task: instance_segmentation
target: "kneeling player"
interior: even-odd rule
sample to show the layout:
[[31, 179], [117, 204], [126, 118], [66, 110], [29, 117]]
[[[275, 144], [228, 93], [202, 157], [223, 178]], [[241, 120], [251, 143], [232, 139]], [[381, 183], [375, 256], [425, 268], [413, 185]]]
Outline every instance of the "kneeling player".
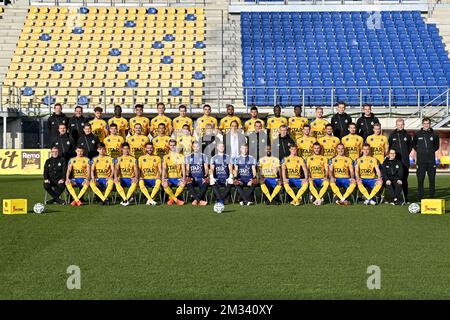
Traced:
[[[152, 143], [148, 142], [145, 146], [146, 154], [139, 157], [138, 162], [138, 166], [140, 174], [139, 186], [141, 191], [147, 199], [146, 205], [156, 205], [156, 201], [154, 199], [160, 188], [161, 184], [161, 170], [162, 172], [161, 158], [158, 156], [153, 154], [154, 152], [154, 147]], [[149, 189], [153, 188], [150, 195]]]
[[[249, 150], [248, 145], [243, 145], [239, 148], [241, 153], [239, 157], [235, 158], [234, 163], [234, 174], [235, 178], [234, 183], [239, 194], [240, 198], [240, 205], [247, 205], [249, 206], [253, 204], [253, 200], [256, 183], [256, 161], [254, 157], [248, 154]], [[249, 190], [246, 192], [245, 190], [246, 186]]]
[[[337, 144], [337, 155], [330, 160], [330, 186], [338, 200], [336, 200], [336, 204], [341, 205], [349, 205], [350, 203], [347, 199], [353, 192], [356, 186], [356, 183], [354, 177], [354, 171], [353, 162], [351, 158], [345, 156], [345, 148], [343, 144]], [[341, 193], [341, 189], [345, 190], [344, 194]]]
[[[90, 186], [94, 193], [100, 198], [101, 202], [98, 204], [109, 204], [108, 197], [114, 186], [114, 161], [112, 157], [106, 155], [106, 147], [104, 143], [100, 142], [97, 148], [99, 155], [92, 160], [91, 171], [91, 177]], [[103, 194], [101, 190], [105, 190]]]
[[[266, 150], [266, 156], [262, 157], [259, 162], [260, 181], [261, 189], [263, 193], [267, 199], [266, 204], [280, 204], [279, 193], [282, 187], [280, 177], [280, 163], [279, 159], [271, 155], [271, 147], [267, 145]], [[274, 201], [272, 201], [276, 198], [274, 197], [278, 198]]]
[[[81, 206], [82, 204], [81, 200], [83, 196], [89, 188], [90, 166], [90, 160], [86, 157], [84, 157], [84, 149], [81, 147], [76, 147], [76, 157], [70, 159], [67, 170], [66, 181], [66, 185], [67, 189], [74, 200], [71, 203], [72, 206]], [[76, 187], [80, 189], [78, 195], [73, 187]]]
[[[232, 160], [230, 156], [224, 153], [225, 148], [223, 143], [217, 143], [217, 154], [211, 158], [210, 163], [210, 184], [214, 193], [216, 197], [216, 201], [224, 204], [228, 198], [233, 184], [233, 173]], [[222, 186], [224, 188], [223, 192], [219, 191]]]
[[[357, 180], [359, 190], [366, 199], [363, 204], [367, 204], [376, 205], [376, 203], [373, 199], [378, 193], [382, 186], [381, 172], [380, 172], [378, 160], [370, 156], [370, 145], [364, 144], [362, 148], [362, 157], [358, 158], [356, 163], [355, 172]], [[367, 188], [372, 189], [369, 195]]]
[[[137, 187], [138, 177], [138, 170], [137, 161], [134, 157], [130, 155], [130, 145], [126, 142], [122, 144], [122, 156], [116, 159], [115, 172], [115, 183], [116, 189], [123, 201], [120, 204], [123, 206], [128, 206], [129, 202], [133, 195]], [[127, 187], [128, 189], [127, 193], [125, 193], [124, 187]]]
[[[296, 145], [292, 145], [290, 148], [290, 155], [284, 158], [282, 162], [282, 170], [283, 184], [284, 188], [289, 195], [292, 199], [291, 204], [297, 206], [300, 204], [303, 195], [306, 191], [308, 187], [308, 171], [305, 162], [302, 158], [297, 155], [298, 149]], [[299, 188], [296, 195], [292, 188]], [[303, 169], [304, 177], [302, 180], [302, 173], [301, 175]]]
[[[169, 142], [169, 146], [170, 152], [163, 157], [163, 166], [162, 183], [164, 190], [169, 197], [167, 204], [172, 206], [175, 202], [178, 205], [184, 205], [184, 201], [177, 199], [182, 193], [184, 189], [185, 185], [185, 179], [186, 175], [185, 170], [184, 158], [177, 150], [176, 141], [171, 139]], [[171, 187], [177, 187], [177, 188], [174, 194]]]
[[[192, 147], [188, 147], [193, 151], [190, 155], [186, 156], [186, 167], [187, 183], [187, 187], [191, 196], [195, 200], [191, 201], [193, 206], [199, 205], [203, 206], [207, 205], [207, 201], [205, 199], [205, 195], [209, 184], [208, 177], [208, 160], [206, 155], [200, 151], [200, 144], [197, 142], [193, 142]], [[195, 189], [197, 187], [200, 189], [197, 193]], [[182, 127], [184, 129], [186, 125]]]
[[[323, 197], [327, 191], [329, 185], [328, 176], [328, 162], [327, 158], [321, 155], [321, 145], [317, 142], [313, 144], [313, 155], [308, 158], [307, 162], [307, 166], [309, 171], [310, 177], [309, 185], [310, 191], [315, 200], [314, 200], [313, 204], [318, 205], [323, 205], [324, 201]], [[320, 188], [320, 191], [318, 193], [316, 188]]]

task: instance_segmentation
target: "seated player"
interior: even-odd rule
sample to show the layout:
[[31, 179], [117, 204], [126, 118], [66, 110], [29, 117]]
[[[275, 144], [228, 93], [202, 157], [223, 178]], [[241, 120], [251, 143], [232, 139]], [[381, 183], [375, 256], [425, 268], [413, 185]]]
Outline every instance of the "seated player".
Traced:
[[[239, 194], [240, 198], [240, 206], [245, 205], [249, 206], [253, 204], [254, 192], [257, 182], [256, 177], [257, 173], [256, 166], [256, 160], [253, 156], [249, 155], [249, 149], [248, 145], [242, 145], [240, 148], [240, 155], [234, 159], [234, 176], [235, 178], [234, 183]], [[246, 193], [245, 188], [249, 188]]]
[[[223, 143], [217, 143], [217, 154], [212, 157], [210, 161], [210, 184], [216, 198], [216, 202], [219, 202], [225, 205], [225, 201], [229, 199], [228, 198], [233, 184], [233, 173], [232, 160], [230, 156], [224, 153], [225, 147]], [[220, 188], [223, 188], [223, 192], [221, 192]]]
[[109, 136], [105, 137], [104, 142], [103, 140], [106, 150], [106, 155], [111, 157], [115, 159], [121, 155], [121, 147], [124, 142], [125, 142], [123, 137], [118, 134], [118, 128], [117, 124], [113, 123], [112, 123], [109, 128], [110, 134]]
[[[115, 183], [116, 189], [122, 199], [120, 204], [123, 206], [128, 206], [130, 201], [137, 187], [138, 179], [138, 168], [137, 161], [130, 153], [130, 145], [126, 142], [122, 144], [122, 156], [116, 159], [115, 170]], [[124, 187], [127, 187], [128, 189], [127, 193], [125, 193]]]
[[[309, 171], [309, 187], [312, 197], [315, 199], [313, 203], [315, 205], [323, 205], [324, 201], [323, 197], [327, 191], [329, 185], [328, 174], [328, 161], [325, 157], [321, 155], [321, 145], [317, 142], [313, 144], [313, 155], [308, 158], [307, 163], [307, 167]], [[318, 193], [316, 188], [320, 188], [320, 191]]]
[[[153, 205], [153, 206], [157, 204], [154, 199], [160, 188], [161, 184], [161, 177], [162, 167], [161, 158], [154, 154], [154, 145], [150, 142], [145, 145], [146, 154], [142, 156], [138, 159], [139, 176], [140, 178], [139, 182], [139, 186], [141, 191], [147, 199], [146, 205]], [[150, 195], [149, 188], [153, 188]]]
[[[208, 204], [205, 199], [205, 195], [209, 184], [208, 175], [209, 170], [208, 159], [206, 155], [201, 152], [200, 144], [197, 142], [192, 142], [192, 148], [193, 152], [185, 158], [186, 165], [187, 187], [192, 199], [193, 197], [192, 205], [195, 206], [199, 205], [204, 206]], [[199, 191], [197, 192], [194, 188], [198, 187]]]
[[[356, 182], [354, 178], [354, 169], [353, 162], [350, 158], [345, 156], [345, 150], [344, 145], [340, 143], [337, 147], [337, 155], [330, 160], [330, 184], [331, 188], [335, 195], [338, 199], [334, 202], [339, 205], [349, 205], [350, 203], [347, 199], [353, 192], [356, 186]], [[345, 190], [344, 194], [341, 193], [341, 189]]]
[[[177, 199], [182, 193], [185, 186], [186, 174], [184, 161], [184, 157], [178, 152], [175, 140], [169, 140], [169, 153], [164, 156], [163, 159], [162, 183], [164, 190], [169, 197], [169, 199], [167, 202], [168, 205], [173, 205], [174, 203], [178, 205], [184, 205], [184, 201]], [[174, 194], [171, 187], [177, 187], [177, 188]]]
[[160, 123], [157, 127], [157, 133], [152, 140], [155, 155], [159, 156], [162, 158], [169, 153], [169, 142], [171, 139], [166, 133], [166, 126], [164, 123]]
[[281, 203], [279, 196], [279, 193], [282, 187], [280, 177], [280, 162], [278, 158], [272, 156], [270, 146], [266, 146], [266, 155], [260, 159], [258, 167], [259, 167], [260, 181], [261, 190], [267, 199], [265, 204], [272, 204], [272, 203], [277, 205]]
[[[309, 176], [306, 164], [302, 157], [298, 157], [298, 148], [293, 144], [290, 148], [290, 155], [284, 158], [282, 162], [282, 170], [283, 184], [284, 188], [289, 195], [292, 199], [291, 204], [297, 207], [301, 202], [302, 196], [306, 191], [308, 187], [308, 176]], [[299, 188], [296, 194], [292, 188]], [[304, 178], [302, 180], [302, 169], [304, 174]]]
[[[76, 157], [70, 159], [68, 165], [67, 169], [66, 182], [66, 187], [73, 199], [74, 199], [71, 203], [72, 206], [81, 206], [82, 204], [81, 200], [83, 196], [89, 188], [90, 168], [90, 160], [84, 156], [84, 149], [79, 146], [76, 149]], [[73, 187], [76, 187], [80, 189], [79, 193], [77, 194]]]
[[146, 135], [142, 134], [143, 130], [142, 124], [138, 123], [137, 122], [134, 126], [133, 131], [133, 135], [129, 136], [127, 139], [127, 143], [129, 144], [130, 148], [130, 154], [137, 159], [141, 156], [145, 154], [145, 145], [150, 141], [148, 137]]
[[[91, 168], [91, 177], [90, 186], [93, 191], [98, 197], [101, 201], [98, 203], [101, 205], [105, 205], [109, 204], [108, 197], [114, 186], [114, 162], [113, 157], [107, 156], [105, 144], [100, 142], [98, 145], [97, 150], [99, 154], [97, 157], [93, 158]], [[101, 190], [105, 190], [103, 194]]]
[[[359, 191], [360, 191], [365, 198], [364, 204], [376, 205], [376, 203], [373, 199], [378, 193], [382, 187], [381, 172], [379, 168], [379, 161], [370, 155], [370, 145], [364, 144], [362, 148], [362, 157], [358, 158], [356, 162], [355, 173]], [[367, 189], [367, 188], [371, 189], [370, 194]]]
[[360, 136], [356, 134], [356, 124], [354, 123], [350, 123], [348, 128], [349, 130], [349, 134], [345, 136], [341, 139], [341, 143], [344, 145], [345, 149], [345, 155], [350, 158], [351, 158], [354, 163], [360, 156], [361, 150], [363, 143], [363, 138]]

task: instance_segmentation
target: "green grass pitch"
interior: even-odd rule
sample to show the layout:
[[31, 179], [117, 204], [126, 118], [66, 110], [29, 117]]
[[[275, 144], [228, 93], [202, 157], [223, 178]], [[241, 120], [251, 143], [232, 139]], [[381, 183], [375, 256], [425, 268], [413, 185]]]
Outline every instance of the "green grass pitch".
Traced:
[[[241, 207], [237, 205], [227, 205], [225, 214], [216, 215], [211, 206], [205, 207], [131, 206], [124, 208], [119, 205], [103, 207], [95, 205], [81, 207], [49, 206], [43, 215], [0, 216], [0, 299], [272, 299], [407, 299], [450, 298], [450, 256], [448, 252], [450, 240], [450, 215], [426, 216], [409, 214], [406, 207], [357, 205], [346, 207], [327, 204], [321, 207], [310, 205], [295, 207], [286, 205]], [[0, 180], [0, 198], [28, 198], [30, 209], [34, 203], [43, 201], [42, 177], [2, 176]], [[81, 290], [68, 290], [66, 285], [68, 265], [78, 265], [81, 270]], [[367, 267], [374, 264], [381, 268], [381, 290], [367, 290]], [[438, 196], [450, 200], [450, 176], [438, 176]], [[416, 180], [411, 178], [412, 195], [416, 194]]]

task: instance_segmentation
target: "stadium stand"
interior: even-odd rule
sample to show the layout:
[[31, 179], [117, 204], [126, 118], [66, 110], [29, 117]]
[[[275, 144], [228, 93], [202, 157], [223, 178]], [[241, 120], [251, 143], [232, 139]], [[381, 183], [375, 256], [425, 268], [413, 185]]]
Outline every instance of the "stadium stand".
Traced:
[[36, 98], [47, 104], [57, 101], [69, 105], [95, 105], [119, 103], [129, 107], [134, 103], [153, 105], [158, 101], [175, 104], [182, 103], [202, 104], [205, 54], [205, 17], [203, 8], [164, 8], [84, 7], [78, 8], [56, 7], [30, 7], [19, 41], [3, 84], [7, 86], [22, 88], [22, 103], [26, 104]]
[[444, 97], [438, 97], [443, 91], [447, 91], [450, 80], [450, 64], [449, 57], [435, 24], [426, 24], [419, 11], [381, 11], [380, 27], [368, 12], [242, 12], [241, 17], [244, 100], [247, 105], [256, 105], [261, 106], [279, 104], [284, 106], [300, 104], [309, 105], [329, 105], [339, 100], [347, 101], [351, 106], [366, 102], [378, 106], [393, 105], [397, 106], [414, 105], [430, 102], [434, 105], [442, 104]]

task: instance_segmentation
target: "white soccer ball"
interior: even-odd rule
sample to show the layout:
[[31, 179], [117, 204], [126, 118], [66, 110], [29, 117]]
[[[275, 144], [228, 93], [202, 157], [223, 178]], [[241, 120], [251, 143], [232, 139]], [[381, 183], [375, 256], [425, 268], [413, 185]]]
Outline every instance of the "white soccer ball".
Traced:
[[217, 202], [215, 203], [213, 208], [214, 212], [219, 214], [223, 212], [225, 208], [224, 204], [220, 202]]
[[416, 214], [420, 213], [420, 207], [418, 203], [411, 203], [408, 207], [409, 212], [412, 214]]
[[45, 208], [44, 204], [40, 203], [36, 203], [33, 207], [33, 211], [37, 214], [40, 214], [44, 212]]

